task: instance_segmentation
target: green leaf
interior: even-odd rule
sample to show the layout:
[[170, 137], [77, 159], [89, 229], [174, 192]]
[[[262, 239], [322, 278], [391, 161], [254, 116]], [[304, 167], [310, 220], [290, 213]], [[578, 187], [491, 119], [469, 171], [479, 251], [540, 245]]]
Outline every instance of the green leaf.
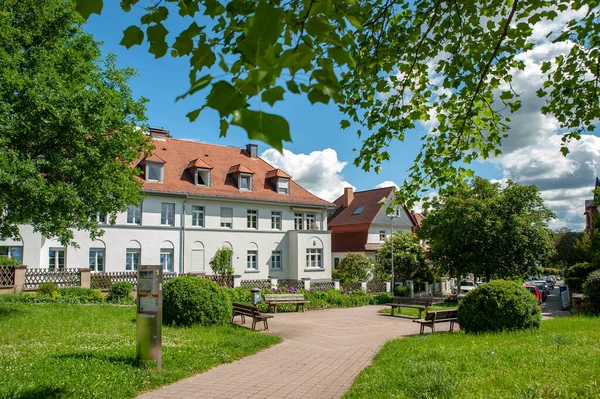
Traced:
[[291, 140], [288, 122], [282, 116], [267, 113], [260, 111], [254, 111], [246, 109], [241, 109], [233, 112], [233, 117], [232, 124], [241, 127], [246, 130], [249, 138], [253, 140], [259, 140], [271, 146], [281, 152], [283, 149], [283, 141], [291, 142]]
[[186, 118], [187, 116], [190, 122], [194, 122], [196, 120], [203, 109], [204, 108], [199, 108], [186, 114]]
[[323, 91], [315, 87], [308, 94], [308, 99], [313, 105], [317, 102], [322, 102], [320, 103], [328, 104], [330, 99], [330, 97], [326, 95]]
[[168, 46], [165, 39], [168, 31], [161, 23], [156, 24], [148, 27], [146, 32], [148, 40], [150, 44], [149, 52], [155, 55], [155, 58], [160, 58], [165, 55], [168, 49]]
[[201, 70], [205, 67], [210, 67], [215, 64], [216, 58], [212, 50], [208, 44], [204, 43], [199, 43], [197, 48], [192, 51], [192, 56], [190, 60], [190, 64], [194, 66], [196, 69]]
[[560, 148], [560, 150], [563, 155], [563, 156], [567, 156], [567, 153], [568, 155], [570, 151], [569, 150], [567, 147], [564, 146]]
[[229, 127], [229, 123], [225, 119], [221, 119], [220, 122], [220, 137], [226, 137], [226, 134]]
[[275, 102], [282, 100], [283, 100], [283, 96], [285, 92], [285, 91], [282, 87], [278, 86], [264, 91], [262, 94], [262, 101], [267, 102], [269, 105], [273, 106]]
[[185, 93], [177, 97], [176, 98], [176, 102], [177, 101], [184, 98], [189, 95], [191, 95], [204, 88], [208, 86], [212, 81], [212, 76], [210, 75], [205, 75], [193, 83], [190, 89]]
[[281, 23], [283, 12], [283, 10], [279, 8], [275, 8], [271, 3], [264, 2], [260, 2], [257, 8], [254, 16], [249, 19], [245, 32], [247, 40], [254, 42], [259, 42], [265, 50], [266, 47], [275, 43], [279, 37], [281, 32]]
[[242, 94], [237, 89], [227, 82], [223, 81], [220, 81], [213, 84], [211, 92], [207, 97], [206, 105], [218, 111], [222, 119], [223, 118], [231, 114], [235, 111], [247, 107], [246, 97]]
[[340, 124], [341, 129], [345, 129], [351, 126], [350, 122], [347, 120], [342, 120], [341, 119]]
[[125, 29], [123, 33], [123, 38], [120, 43], [120, 45], [124, 46], [128, 49], [135, 45], [141, 45], [144, 38], [144, 34], [142, 30], [138, 27], [132, 25]]
[[322, 17], [314, 17], [309, 19], [305, 26], [306, 31], [309, 35], [313, 36], [326, 35], [330, 33], [336, 27], [329, 23], [326, 18]]
[[286, 82], [287, 87], [290, 92], [297, 94], [301, 93], [300, 92], [298, 85], [296, 84], [294, 80], [291, 80]]
[[123, 11], [128, 12], [131, 10], [132, 6], [133, 6], [138, 3], [139, 0], [121, 0], [121, 1], [120, 5], [123, 10]]
[[91, 14], [96, 14], [100, 15], [103, 8], [103, 0], [75, 0], [75, 10], [86, 20], [88, 20]]
[[328, 55], [339, 65], [348, 65], [349, 68], [353, 68], [357, 66], [355, 61], [349, 52], [341, 48], [337, 47], [331, 47], [328, 51]]

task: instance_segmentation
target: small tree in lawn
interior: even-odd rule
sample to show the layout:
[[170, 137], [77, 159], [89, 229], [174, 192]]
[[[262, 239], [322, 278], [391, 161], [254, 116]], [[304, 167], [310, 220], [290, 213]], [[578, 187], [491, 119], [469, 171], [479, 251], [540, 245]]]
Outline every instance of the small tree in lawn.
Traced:
[[231, 258], [233, 251], [229, 248], [223, 247], [216, 251], [214, 256], [209, 263], [213, 272], [217, 275], [224, 277], [227, 277], [233, 275], [233, 268], [231, 264]]
[[417, 236], [411, 233], [394, 233], [393, 237], [386, 238], [384, 245], [378, 252], [378, 266], [377, 275], [382, 275], [391, 276], [392, 272], [392, 239], [393, 241], [394, 276], [396, 281], [401, 281], [412, 280], [417, 274], [424, 273], [427, 267], [424, 254]]
[[371, 264], [369, 259], [360, 254], [350, 253], [339, 262], [339, 268], [336, 273], [336, 277], [343, 283], [353, 283], [363, 281], [367, 281], [371, 272]]

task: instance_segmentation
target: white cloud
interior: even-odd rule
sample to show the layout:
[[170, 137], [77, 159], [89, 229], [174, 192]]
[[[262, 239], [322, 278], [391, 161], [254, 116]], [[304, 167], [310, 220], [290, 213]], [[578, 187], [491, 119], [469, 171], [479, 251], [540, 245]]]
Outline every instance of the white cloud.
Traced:
[[375, 189], [388, 187], [392, 187], [399, 188], [399, 187], [395, 182], [391, 181], [383, 181], [383, 182], [375, 186]]
[[274, 149], [269, 149], [262, 153], [261, 157], [266, 161], [274, 166], [283, 170], [292, 176], [293, 180], [315, 195], [328, 201], [332, 201], [342, 195], [344, 187], [355, 187], [343, 179], [341, 172], [346, 166], [348, 162], [339, 161], [336, 150], [329, 148], [319, 151], [314, 151], [309, 154], [296, 154], [288, 150], [283, 149], [283, 154]]

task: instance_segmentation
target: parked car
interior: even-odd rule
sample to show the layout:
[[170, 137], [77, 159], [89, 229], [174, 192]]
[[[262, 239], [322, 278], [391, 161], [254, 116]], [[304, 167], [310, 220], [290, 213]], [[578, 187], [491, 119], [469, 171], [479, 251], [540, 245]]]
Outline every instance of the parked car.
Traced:
[[460, 282], [461, 286], [461, 289], [460, 287], [461, 292], [465, 293], [470, 291], [476, 288], [474, 281], [470, 280], [464, 280]]
[[542, 296], [539, 291], [537, 287], [533, 285], [526, 285], [525, 288], [529, 290], [536, 298], [537, 299], [539, 304], [541, 304], [543, 301]]
[[555, 284], [556, 282], [556, 278], [553, 276], [548, 276], [545, 281], [551, 290], [554, 289]]
[[539, 281], [534, 281], [529, 283], [529, 285], [536, 286], [542, 297], [542, 301], [545, 301], [548, 295], [549, 291], [545, 283], [545, 281], [541, 281], [537, 280]]

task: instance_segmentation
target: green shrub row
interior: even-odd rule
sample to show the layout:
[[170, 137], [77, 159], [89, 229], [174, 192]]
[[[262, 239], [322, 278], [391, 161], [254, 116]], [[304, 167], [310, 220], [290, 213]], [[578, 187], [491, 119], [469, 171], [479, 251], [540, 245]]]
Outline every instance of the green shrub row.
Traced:
[[585, 278], [577, 277], [565, 277], [564, 280], [564, 284], [567, 285], [571, 293], [582, 293], [583, 291], [583, 283], [585, 282]]
[[98, 290], [75, 287], [52, 290], [49, 294], [37, 292], [30, 294], [4, 295], [0, 295], [0, 302], [14, 302], [37, 303], [62, 303], [75, 304], [98, 303], [103, 303], [105, 300], [104, 295]]

